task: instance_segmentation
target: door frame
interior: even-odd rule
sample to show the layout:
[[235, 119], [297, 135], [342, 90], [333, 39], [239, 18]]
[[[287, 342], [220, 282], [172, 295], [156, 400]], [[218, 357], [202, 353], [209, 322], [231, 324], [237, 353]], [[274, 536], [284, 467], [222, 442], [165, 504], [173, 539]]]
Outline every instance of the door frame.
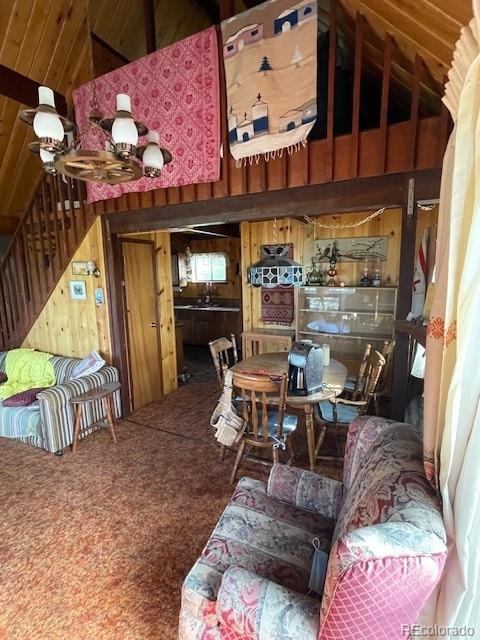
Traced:
[[[110, 311], [112, 326], [116, 325], [116, 336], [122, 336], [121, 341], [122, 347], [118, 353], [119, 361], [113, 363], [119, 368], [120, 378], [124, 383], [124, 389], [128, 392], [122, 394], [122, 409], [125, 416], [133, 412], [133, 389], [130, 365], [130, 350], [127, 311], [127, 302], [123, 248], [124, 244], [150, 245], [152, 250], [152, 273], [154, 282], [155, 316], [157, 339], [157, 355], [159, 364], [160, 386], [163, 394], [164, 387], [163, 380], [163, 373], [161, 363], [162, 358], [160, 328], [160, 320], [158, 304], [158, 288], [157, 265], [155, 244], [154, 240], [131, 238], [115, 234], [115, 241], [118, 253], [114, 252], [116, 256], [116, 264], [113, 270], [108, 269], [107, 279], [111, 293], [112, 292], [110, 276], [114, 275], [115, 285], [115, 296], [111, 295]], [[117, 313], [113, 323], [113, 311]], [[114, 304], [113, 297], [115, 297], [115, 309]]]

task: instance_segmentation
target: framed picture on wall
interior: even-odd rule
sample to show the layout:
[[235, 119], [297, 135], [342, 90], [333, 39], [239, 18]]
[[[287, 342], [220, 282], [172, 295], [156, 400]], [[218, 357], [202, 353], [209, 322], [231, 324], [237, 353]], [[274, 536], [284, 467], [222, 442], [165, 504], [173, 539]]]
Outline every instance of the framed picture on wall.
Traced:
[[72, 279], [69, 283], [70, 292], [70, 296], [72, 300], [86, 300], [87, 298], [86, 286], [86, 282], [83, 280], [74, 281]]

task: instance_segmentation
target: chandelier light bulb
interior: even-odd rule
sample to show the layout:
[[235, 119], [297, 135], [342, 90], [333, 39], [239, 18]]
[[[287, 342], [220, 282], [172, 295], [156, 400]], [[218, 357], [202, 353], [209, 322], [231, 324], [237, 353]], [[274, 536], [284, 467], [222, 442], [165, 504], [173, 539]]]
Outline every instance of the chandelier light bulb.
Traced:
[[148, 143], [143, 153], [142, 160], [145, 170], [146, 175], [156, 174], [149, 177], [157, 177], [164, 166], [164, 157], [161, 149], [159, 146], [159, 134], [155, 131], [149, 131], [148, 136]]
[[44, 170], [48, 173], [55, 174], [57, 173], [54, 162], [55, 162], [55, 155], [52, 153], [42, 148], [41, 147], [39, 151], [41, 160], [42, 161]]
[[[131, 118], [131, 103], [130, 98], [127, 94], [119, 94], [116, 96], [117, 116], [114, 121], [112, 127], [112, 139], [115, 145], [128, 145], [135, 147], [138, 141], [138, 131], [132, 116]], [[125, 117], [123, 114], [119, 116], [118, 112], [127, 112], [130, 116]]]
[[[51, 150], [54, 150], [58, 145], [62, 143], [65, 134], [62, 122], [57, 113], [38, 111], [35, 116], [33, 122], [33, 127], [36, 134], [40, 141], [45, 140], [52, 140]], [[50, 88], [41, 86], [38, 90], [39, 100], [39, 106], [43, 105], [55, 109], [54, 93]], [[47, 145], [44, 149], [50, 150]]]

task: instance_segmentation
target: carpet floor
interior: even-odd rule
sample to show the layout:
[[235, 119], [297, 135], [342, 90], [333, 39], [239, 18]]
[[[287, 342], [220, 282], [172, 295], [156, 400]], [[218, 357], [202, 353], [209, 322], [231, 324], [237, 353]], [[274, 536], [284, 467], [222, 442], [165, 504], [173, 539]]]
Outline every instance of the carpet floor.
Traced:
[[[233, 462], [232, 453], [221, 463], [208, 421], [219, 394], [216, 382], [201, 382], [186, 386], [158, 402], [141, 409], [117, 426], [118, 445], [114, 446], [107, 431], [98, 432], [80, 442], [75, 457], [69, 450], [60, 458], [7, 439], [0, 439], [0, 640], [172, 640], [176, 638], [181, 586], [184, 577], [201, 551], [232, 492], [228, 479]], [[267, 470], [260, 465], [247, 465], [240, 474], [266, 479]], [[298, 433], [301, 463], [305, 461], [304, 433]], [[339, 467], [324, 470], [331, 475], [339, 476]]]

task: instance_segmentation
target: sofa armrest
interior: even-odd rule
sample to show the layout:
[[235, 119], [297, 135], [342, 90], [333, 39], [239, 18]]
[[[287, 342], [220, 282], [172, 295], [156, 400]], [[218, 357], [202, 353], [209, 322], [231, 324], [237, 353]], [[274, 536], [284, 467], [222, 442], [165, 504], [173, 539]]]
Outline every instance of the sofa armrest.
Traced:
[[320, 514], [333, 519], [337, 519], [343, 500], [343, 484], [336, 480], [305, 470], [281, 464], [275, 464], [270, 473], [267, 488], [268, 495], [279, 500], [309, 511]]
[[[74, 408], [70, 401], [74, 396], [79, 395], [109, 382], [118, 381], [119, 375], [117, 368], [106, 366], [95, 373], [72, 380], [67, 383], [51, 387], [39, 393], [37, 397], [40, 408], [42, 434], [44, 441], [44, 448], [51, 452], [60, 451], [73, 442], [73, 436], [75, 417]], [[94, 402], [84, 406], [83, 414], [82, 429], [86, 429], [98, 421], [104, 418], [103, 408], [100, 402]], [[120, 392], [115, 392], [114, 397], [114, 404], [116, 417], [120, 417], [121, 413]]]
[[271, 640], [316, 640], [318, 635], [320, 612], [320, 602], [308, 596], [302, 595], [294, 591], [239, 567], [232, 566], [224, 574], [217, 599], [217, 613], [221, 637], [227, 636], [223, 631], [231, 633], [232, 637], [251, 638], [267, 637]]

